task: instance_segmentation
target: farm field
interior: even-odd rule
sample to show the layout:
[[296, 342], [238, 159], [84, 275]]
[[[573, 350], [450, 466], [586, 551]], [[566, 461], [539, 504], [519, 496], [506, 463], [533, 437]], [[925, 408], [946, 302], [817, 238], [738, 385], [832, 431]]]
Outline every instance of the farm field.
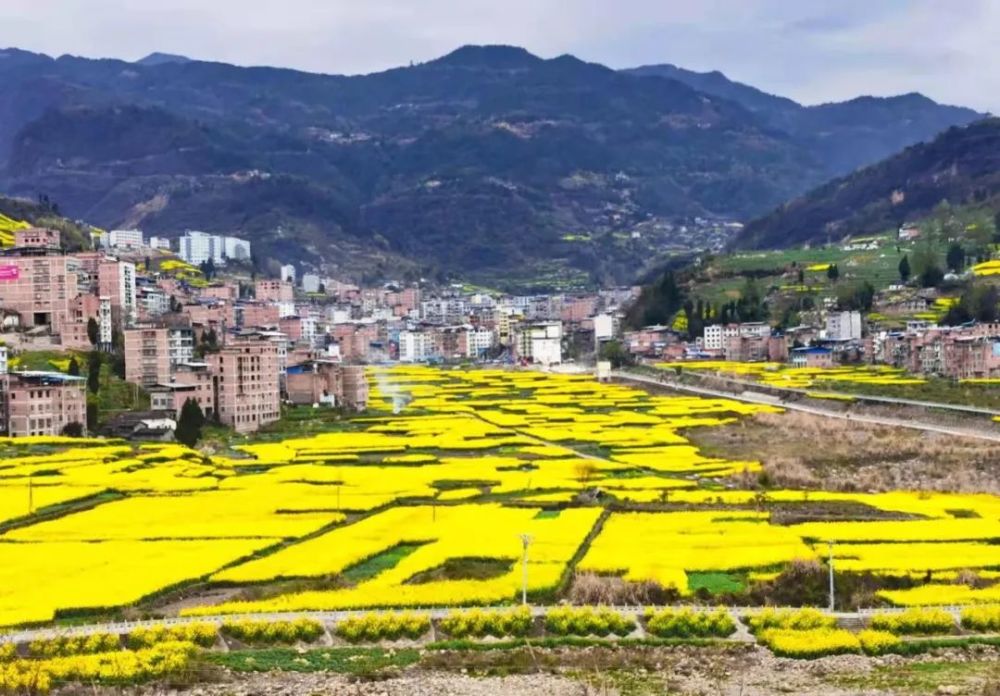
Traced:
[[693, 444], [689, 434], [762, 417], [783, 419], [780, 409], [721, 399], [656, 395], [582, 376], [491, 370], [372, 368], [372, 410], [341, 429], [313, 436], [246, 444], [210, 456], [175, 444], [132, 445], [121, 441], [36, 438], [3, 441], [0, 463], [0, 627], [149, 611], [181, 589], [189, 599], [212, 589], [227, 589], [225, 601], [186, 602], [181, 615], [510, 604], [520, 599], [524, 535], [528, 535], [527, 592], [535, 604], [577, 597], [582, 583], [639, 588], [650, 601], [751, 604], [764, 602], [805, 568], [823, 568], [833, 543], [838, 576], [846, 587], [864, 585], [863, 597], [837, 596], [844, 605], [981, 604], [1000, 602], [1000, 496], [900, 490], [868, 493], [805, 488], [761, 488], [762, 461], [709, 455]]

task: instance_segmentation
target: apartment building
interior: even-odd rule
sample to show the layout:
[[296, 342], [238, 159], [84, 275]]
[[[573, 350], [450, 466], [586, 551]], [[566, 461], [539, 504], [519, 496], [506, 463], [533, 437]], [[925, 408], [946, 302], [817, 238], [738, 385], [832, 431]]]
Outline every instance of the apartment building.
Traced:
[[194, 348], [195, 340], [193, 328], [183, 327], [171, 327], [167, 329], [168, 362], [172, 370], [181, 364], [190, 363], [194, 358]]
[[45, 228], [27, 228], [20, 230], [16, 230], [14, 234], [14, 246], [17, 248], [32, 249], [61, 250], [61, 234], [59, 231]]
[[167, 328], [146, 326], [124, 330], [125, 380], [148, 387], [168, 382], [170, 377], [170, 344]]
[[101, 244], [106, 249], [142, 250], [145, 246], [144, 234], [139, 230], [131, 229], [133, 230], [112, 230], [101, 237]]
[[65, 324], [72, 320], [75, 300], [78, 294], [76, 266], [76, 259], [41, 249], [15, 248], [0, 258], [0, 308], [16, 312], [19, 316], [21, 326], [27, 328], [47, 326], [55, 333], [59, 332]]
[[278, 349], [275, 344], [267, 340], [235, 340], [221, 348], [219, 352], [209, 355], [206, 362], [213, 375], [213, 386], [219, 422], [240, 432], [252, 432], [267, 424], [280, 419], [280, 399]]
[[861, 313], [857, 311], [831, 311], [826, 318], [826, 339], [833, 341], [843, 341], [860, 340], [862, 335], [862, 322]]
[[538, 322], [518, 326], [515, 332], [515, 354], [518, 359], [544, 365], [562, 364], [562, 322]]
[[206, 418], [210, 419], [214, 417], [216, 406], [213, 376], [205, 363], [188, 362], [178, 365], [168, 381], [154, 386], [149, 389], [152, 410], [172, 413], [178, 418], [184, 404], [189, 398], [198, 404]]
[[56, 372], [23, 372], [13, 373], [4, 379], [0, 405], [7, 434], [12, 437], [19, 437], [35, 435], [59, 435], [67, 425], [75, 423], [85, 428], [86, 420], [85, 379]]
[[258, 302], [290, 302], [294, 301], [294, 288], [292, 284], [284, 281], [273, 279], [265, 279], [256, 281], [255, 286], [255, 297]]
[[428, 334], [422, 331], [400, 331], [398, 341], [398, 361], [412, 363], [424, 361], [432, 355], [432, 343]]
[[136, 321], [138, 312], [137, 302], [136, 269], [134, 264], [109, 258], [101, 260], [98, 265], [98, 295], [110, 298], [113, 320], [118, 323], [128, 326]]

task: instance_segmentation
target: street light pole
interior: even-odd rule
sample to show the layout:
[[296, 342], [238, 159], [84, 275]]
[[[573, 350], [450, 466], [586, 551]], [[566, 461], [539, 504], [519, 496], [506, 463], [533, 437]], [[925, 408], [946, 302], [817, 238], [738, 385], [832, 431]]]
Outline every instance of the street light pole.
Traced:
[[522, 566], [522, 604], [527, 606], [528, 567], [528, 549], [533, 537], [530, 534], [524, 533], [520, 535], [523, 547]]
[[829, 582], [829, 610], [832, 612], [835, 608], [835, 586], [834, 563], [833, 542], [828, 540], [828, 549], [829, 555], [828, 560]]

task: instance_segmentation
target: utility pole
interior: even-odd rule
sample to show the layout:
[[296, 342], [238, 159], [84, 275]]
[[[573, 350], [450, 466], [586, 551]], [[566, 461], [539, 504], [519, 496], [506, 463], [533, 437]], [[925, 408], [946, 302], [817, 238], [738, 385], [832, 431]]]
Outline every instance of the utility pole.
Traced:
[[522, 604], [527, 606], [528, 567], [528, 552], [529, 546], [533, 538], [530, 534], [524, 533], [520, 535], [523, 547], [522, 568]]
[[829, 610], [832, 612], [835, 608], [835, 586], [833, 542], [828, 540], [828, 549], [829, 555], [828, 560], [829, 582]]

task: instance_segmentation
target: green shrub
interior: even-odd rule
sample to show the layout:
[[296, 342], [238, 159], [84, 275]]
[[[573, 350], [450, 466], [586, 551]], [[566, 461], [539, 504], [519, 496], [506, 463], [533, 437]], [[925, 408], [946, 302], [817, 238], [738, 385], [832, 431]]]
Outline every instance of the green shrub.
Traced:
[[800, 631], [826, 628], [831, 629], [837, 625], [835, 617], [824, 614], [818, 610], [809, 608], [803, 609], [783, 609], [779, 610], [767, 608], [760, 612], [748, 615], [745, 619], [750, 630], [754, 633], [769, 629], [799, 630]]
[[603, 607], [562, 607], [550, 611], [545, 618], [545, 626], [547, 631], [555, 635], [562, 636], [574, 635], [579, 636], [594, 635], [602, 637], [612, 634], [625, 637], [635, 629], [636, 623], [633, 618]]
[[387, 612], [378, 613], [372, 612], [346, 619], [337, 624], [335, 631], [337, 635], [351, 643], [376, 642], [384, 640], [393, 641], [405, 638], [416, 640], [425, 634], [431, 627], [430, 618], [425, 614], [404, 611], [399, 613]]
[[88, 635], [68, 636], [61, 636], [49, 639], [41, 639], [31, 642], [28, 647], [29, 656], [39, 658], [59, 657], [110, 652], [121, 649], [121, 642], [117, 634], [105, 633], [96, 633]]
[[476, 638], [491, 636], [498, 638], [509, 637], [523, 637], [529, 633], [532, 625], [531, 611], [526, 607], [519, 607], [515, 609], [490, 611], [478, 609], [452, 611], [439, 622], [439, 628], [452, 638], [459, 639], [471, 637]]
[[731, 635], [737, 628], [727, 609], [722, 608], [709, 612], [685, 608], [677, 609], [647, 610], [644, 616], [647, 631], [653, 635], [663, 638], [711, 637], [725, 637]]
[[323, 625], [318, 621], [306, 618], [302, 618], [291, 621], [270, 621], [248, 620], [228, 621], [224, 623], [222, 629], [223, 633], [244, 643], [269, 645], [276, 644], [290, 644], [298, 642], [313, 642], [323, 634], [324, 630]]
[[961, 614], [961, 623], [962, 627], [968, 630], [983, 632], [1000, 632], [1000, 605], [995, 606], [987, 606], [969, 607], [963, 610]]
[[927, 635], [952, 633], [955, 628], [955, 620], [951, 614], [943, 610], [919, 608], [912, 608], [898, 613], [880, 613], [873, 616], [871, 622], [871, 627], [877, 630], [886, 631], [900, 635]]
[[218, 630], [214, 624], [203, 622], [198, 622], [169, 626], [161, 624], [134, 630], [126, 636], [126, 645], [132, 650], [151, 647], [168, 642], [182, 642], [193, 643], [202, 647], [211, 647], [216, 643]]
[[895, 652], [902, 643], [901, 639], [895, 634], [887, 631], [871, 630], [863, 630], [857, 636], [862, 649], [866, 654], [875, 656], [887, 654], [891, 652]]
[[1, 663], [13, 660], [17, 657], [17, 653], [16, 644], [9, 642], [0, 643], [0, 663]]
[[849, 631], [831, 628], [817, 628], [800, 630], [777, 628], [762, 629], [758, 636], [759, 641], [767, 647], [777, 656], [804, 659], [810, 659], [832, 655], [860, 652], [861, 646], [859, 638]]

